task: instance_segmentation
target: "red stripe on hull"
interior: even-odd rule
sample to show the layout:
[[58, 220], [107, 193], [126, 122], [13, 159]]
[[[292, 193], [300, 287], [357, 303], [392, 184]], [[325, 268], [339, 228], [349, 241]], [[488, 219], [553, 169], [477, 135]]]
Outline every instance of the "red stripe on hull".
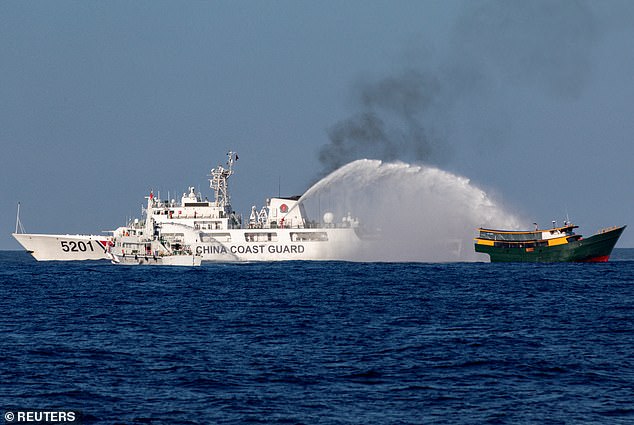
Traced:
[[584, 262], [608, 262], [609, 258], [609, 255], [604, 255], [606, 256], [600, 256], [589, 258], [581, 261]]

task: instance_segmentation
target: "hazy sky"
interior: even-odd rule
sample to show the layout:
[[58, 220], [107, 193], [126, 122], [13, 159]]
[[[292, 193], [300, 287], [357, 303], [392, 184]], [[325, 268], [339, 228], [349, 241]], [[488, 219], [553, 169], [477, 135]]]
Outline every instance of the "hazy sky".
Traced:
[[[567, 215], [588, 235], [607, 225], [634, 224], [634, 2], [624, 1], [300, 1], [0, 1], [0, 190], [2, 205], [0, 249], [20, 249], [10, 235], [14, 228], [17, 201], [21, 201], [21, 219], [28, 233], [96, 233], [123, 225], [127, 216], [139, 216], [143, 197], [152, 189], [176, 199], [191, 184], [207, 194], [209, 169], [224, 161], [229, 148], [240, 155], [231, 185], [234, 209], [245, 214], [280, 190], [282, 195], [299, 195], [324, 174], [339, 165], [360, 157], [428, 163], [467, 177], [513, 211], [544, 226]], [[625, 231], [618, 246], [634, 248], [634, 225]]]

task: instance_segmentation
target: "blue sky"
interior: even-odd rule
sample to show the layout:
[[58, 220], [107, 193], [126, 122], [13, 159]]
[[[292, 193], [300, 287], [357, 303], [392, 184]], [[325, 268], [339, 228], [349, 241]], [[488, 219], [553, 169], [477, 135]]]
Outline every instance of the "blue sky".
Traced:
[[[240, 1], [188, 2], [150, 1], [0, 2], [0, 191], [2, 202], [0, 249], [20, 249], [12, 239], [17, 201], [21, 202], [21, 219], [27, 231], [36, 233], [95, 233], [122, 225], [128, 216], [138, 216], [144, 196], [151, 189], [180, 194], [191, 184], [208, 194], [206, 176], [231, 148], [241, 155], [231, 185], [235, 210], [246, 213], [280, 189], [283, 195], [300, 194], [337, 163], [362, 157], [428, 163], [467, 177], [529, 221], [547, 224], [568, 214], [589, 235], [603, 226], [634, 223], [634, 136], [634, 7], [627, 1], [512, 2], [422, 1]], [[372, 117], [384, 127], [384, 145], [348, 137], [362, 117]], [[618, 246], [634, 248], [634, 231], [627, 229]]]

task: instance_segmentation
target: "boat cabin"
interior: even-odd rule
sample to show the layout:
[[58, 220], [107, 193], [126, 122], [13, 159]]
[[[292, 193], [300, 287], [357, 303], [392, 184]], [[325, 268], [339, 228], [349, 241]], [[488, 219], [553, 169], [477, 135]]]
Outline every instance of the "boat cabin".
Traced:
[[581, 235], [574, 234], [574, 229], [579, 227], [572, 224], [566, 224], [565, 226], [552, 228], [547, 230], [522, 231], [500, 230], [481, 228], [479, 229], [479, 235], [476, 239], [476, 244], [500, 247], [537, 247], [558, 245], [581, 239]]

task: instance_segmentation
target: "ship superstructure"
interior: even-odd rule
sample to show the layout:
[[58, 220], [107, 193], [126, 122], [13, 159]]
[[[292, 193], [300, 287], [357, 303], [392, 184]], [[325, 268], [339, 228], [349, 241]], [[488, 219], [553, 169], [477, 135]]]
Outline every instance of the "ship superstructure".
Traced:
[[138, 255], [158, 257], [174, 252], [189, 252], [202, 257], [203, 261], [267, 261], [290, 260], [331, 260], [350, 259], [360, 241], [358, 221], [349, 215], [342, 218], [340, 223], [335, 223], [332, 213], [324, 213], [324, 223], [308, 221], [304, 206], [298, 202], [299, 197], [270, 197], [260, 209], [253, 205], [247, 221], [232, 209], [229, 188], [229, 178], [233, 175], [237, 154], [229, 151], [226, 166], [219, 165], [211, 170], [209, 182], [213, 195], [212, 201], [205, 198], [191, 186], [182, 196], [179, 202], [161, 199], [152, 192], [146, 198], [145, 219], [136, 219], [113, 232], [113, 244], [111, 252], [118, 257]]

